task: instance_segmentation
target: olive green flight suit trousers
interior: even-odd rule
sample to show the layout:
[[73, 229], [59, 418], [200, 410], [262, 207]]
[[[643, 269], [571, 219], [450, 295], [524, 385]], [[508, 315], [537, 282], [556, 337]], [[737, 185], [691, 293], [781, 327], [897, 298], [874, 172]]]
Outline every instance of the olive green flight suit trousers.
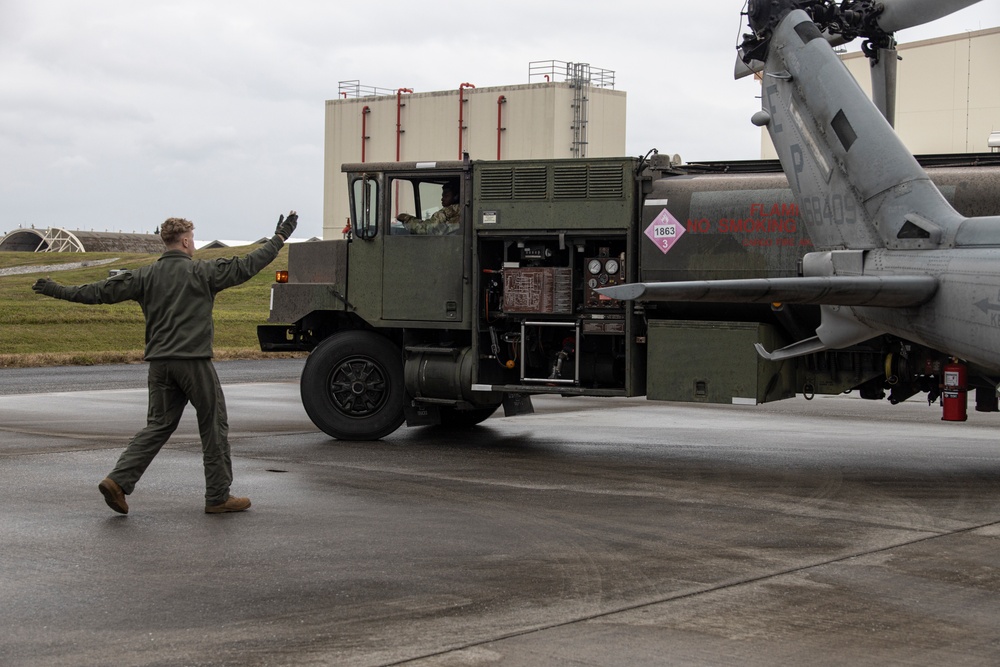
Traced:
[[147, 426], [133, 437], [108, 477], [120, 485], [125, 494], [130, 494], [146, 469], [177, 427], [187, 403], [191, 403], [196, 410], [203, 451], [203, 460], [206, 484], [205, 505], [221, 504], [228, 499], [232, 477], [232, 471], [225, 400], [217, 374], [211, 359], [168, 359], [149, 361], [148, 386], [149, 396]]

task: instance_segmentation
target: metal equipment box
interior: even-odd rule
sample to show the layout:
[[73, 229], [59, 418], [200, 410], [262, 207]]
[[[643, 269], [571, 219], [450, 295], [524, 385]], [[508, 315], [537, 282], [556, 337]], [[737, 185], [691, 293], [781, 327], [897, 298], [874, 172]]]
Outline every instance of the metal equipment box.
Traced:
[[757, 404], [795, 396], [793, 365], [764, 360], [756, 352], [754, 344], [760, 342], [768, 351], [784, 345], [773, 326], [761, 323], [656, 320], [648, 323], [647, 400], [658, 400], [736, 404]]

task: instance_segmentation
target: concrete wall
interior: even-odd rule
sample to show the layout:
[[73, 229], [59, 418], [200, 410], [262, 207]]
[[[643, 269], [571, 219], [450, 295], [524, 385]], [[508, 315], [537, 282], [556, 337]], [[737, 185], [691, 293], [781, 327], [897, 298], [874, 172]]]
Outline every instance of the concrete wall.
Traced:
[[[1000, 130], [1000, 27], [904, 44], [898, 47], [899, 54], [896, 111], [896, 130], [909, 150], [916, 154], [989, 152], [987, 144], [991, 131]], [[842, 60], [870, 97], [871, 87], [868, 60], [859, 52], [844, 55]], [[776, 154], [765, 130], [762, 135], [762, 158], [775, 158]]]
[[[500, 158], [517, 159], [574, 157], [574, 88], [567, 82], [546, 83], [482, 88], [465, 88], [463, 92], [461, 149], [477, 160], [496, 160], [498, 150], [498, 97], [503, 96], [506, 100], [500, 107]], [[364, 162], [393, 161], [397, 159], [397, 95], [329, 100], [326, 107], [324, 206], [324, 239], [338, 238], [349, 214], [345, 176], [341, 172], [341, 163], [362, 161], [362, 122], [365, 128]], [[459, 89], [444, 91], [400, 95], [398, 159], [404, 161], [459, 160]], [[620, 156], [625, 152], [626, 93], [612, 89], [589, 87], [585, 89], [588, 116], [585, 151], [587, 157]]]

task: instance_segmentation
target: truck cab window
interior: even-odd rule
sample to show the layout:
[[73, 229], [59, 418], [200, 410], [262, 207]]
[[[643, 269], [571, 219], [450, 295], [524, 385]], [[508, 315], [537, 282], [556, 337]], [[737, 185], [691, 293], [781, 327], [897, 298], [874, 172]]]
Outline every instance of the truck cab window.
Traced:
[[354, 237], [364, 239], [373, 239], [377, 233], [378, 209], [378, 184], [375, 179], [367, 175], [354, 181], [352, 185], [352, 220]]
[[394, 179], [392, 187], [392, 208], [393, 216], [390, 226], [390, 233], [394, 235], [458, 235], [461, 230], [461, 215], [459, 182], [457, 178], [449, 181], [419, 181], [403, 179]]

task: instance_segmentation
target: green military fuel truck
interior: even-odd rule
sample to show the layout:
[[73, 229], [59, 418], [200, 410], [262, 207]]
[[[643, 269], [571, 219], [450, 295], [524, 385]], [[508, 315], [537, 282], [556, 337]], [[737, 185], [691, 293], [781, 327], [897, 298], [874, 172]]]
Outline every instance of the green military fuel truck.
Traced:
[[[755, 353], [754, 342], [772, 350], [813, 335], [819, 309], [810, 306], [623, 302], [602, 297], [597, 288], [631, 282], [797, 276], [802, 255], [814, 249], [778, 162], [735, 162], [680, 165], [656, 154], [651, 158], [371, 163], [344, 164], [352, 219], [346, 238], [290, 245], [287, 279], [272, 286], [269, 323], [258, 329], [262, 351], [309, 350], [301, 380], [302, 401], [311, 420], [336, 439], [379, 439], [405, 424], [474, 425], [503, 407], [507, 416], [531, 411], [531, 395], [646, 397], [651, 400], [757, 404], [796, 396], [859, 391], [862, 396], [900, 401], [924, 390], [936, 398], [941, 355], [885, 336], [855, 347], [778, 362], [765, 361]], [[1000, 155], [924, 157], [924, 167], [959, 212], [969, 216], [1000, 214], [997, 189]], [[451, 225], [432, 226], [444, 189], [458, 190], [459, 202]], [[833, 224], [849, 224], [852, 211], [835, 208], [817, 213]], [[429, 224], [402, 224], [412, 216]]]

